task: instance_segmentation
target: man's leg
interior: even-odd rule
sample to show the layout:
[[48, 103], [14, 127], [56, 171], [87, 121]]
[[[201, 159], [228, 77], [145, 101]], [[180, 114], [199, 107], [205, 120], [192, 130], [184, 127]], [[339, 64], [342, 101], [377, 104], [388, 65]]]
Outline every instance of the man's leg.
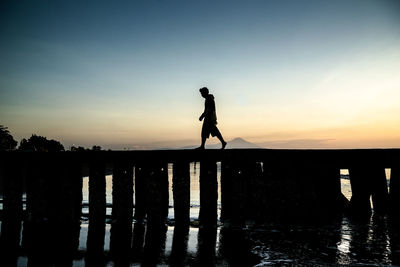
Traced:
[[216, 136], [220, 141], [222, 145], [222, 149], [224, 149], [227, 144], [223, 138], [220, 132], [216, 126]]
[[205, 147], [205, 143], [208, 135], [207, 134], [209, 130], [207, 127], [207, 126], [203, 121], [203, 124], [201, 134], [201, 146], [196, 149], [204, 149]]
[[202, 145], [198, 148], [203, 149], [205, 148], [205, 146], [206, 138], [204, 137], [202, 137], [201, 144]]

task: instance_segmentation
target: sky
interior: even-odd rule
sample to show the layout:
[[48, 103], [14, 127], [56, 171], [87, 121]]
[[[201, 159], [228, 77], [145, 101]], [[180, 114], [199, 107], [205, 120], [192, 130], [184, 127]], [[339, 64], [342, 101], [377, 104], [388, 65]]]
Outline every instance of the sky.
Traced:
[[120, 149], [178, 147], [200, 144], [201, 123], [198, 119], [204, 108], [204, 101], [197, 90], [206, 85], [215, 97], [219, 129], [227, 141], [239, 137], [267, 148], [349, 148], [400, 147], [400, 1], [379, 0], [314, 1], [310, 0], [284, 1], [184, 1], [149, 0], [145, 1], [0, 1], [0, 124], [7, 126], [17, 141], [35, 134], [58, 140], [67, 147], [100, 145], [105, 148]]

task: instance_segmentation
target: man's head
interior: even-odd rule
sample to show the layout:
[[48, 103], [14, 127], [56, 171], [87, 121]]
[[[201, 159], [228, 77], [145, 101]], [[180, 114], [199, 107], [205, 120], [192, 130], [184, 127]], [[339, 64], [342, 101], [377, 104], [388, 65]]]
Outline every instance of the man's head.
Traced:
[[209, 93], [209, 91], [207, 87], [203, 87], [199, 89], [200, 92], [203, 98], [204, 97], [205, 98]]

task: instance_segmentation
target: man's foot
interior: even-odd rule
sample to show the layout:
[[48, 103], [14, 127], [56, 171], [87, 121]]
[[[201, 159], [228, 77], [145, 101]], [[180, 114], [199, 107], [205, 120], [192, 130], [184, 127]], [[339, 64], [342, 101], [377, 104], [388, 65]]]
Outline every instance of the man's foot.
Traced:
[[204, 146], [200, 146], [200, 147], [194, 149], [197, 150], [204, 150], [205, 149]]
[[220, 149], [224, 149], [226, 147], [227, 143], [228, 142], [223, 141], [222, 144], [222, 148]]

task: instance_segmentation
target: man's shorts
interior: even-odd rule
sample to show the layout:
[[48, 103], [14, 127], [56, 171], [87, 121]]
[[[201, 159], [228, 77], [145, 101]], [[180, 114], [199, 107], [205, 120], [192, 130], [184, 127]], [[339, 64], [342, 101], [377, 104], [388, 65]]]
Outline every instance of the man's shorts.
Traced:
[[211, 122], [205, 121], [203, 123], [202, 130], [201, 134], [202, 138], [209, 138], [210, 134], [214, 137], [220, 133], [217, 127], [215, 122]]

